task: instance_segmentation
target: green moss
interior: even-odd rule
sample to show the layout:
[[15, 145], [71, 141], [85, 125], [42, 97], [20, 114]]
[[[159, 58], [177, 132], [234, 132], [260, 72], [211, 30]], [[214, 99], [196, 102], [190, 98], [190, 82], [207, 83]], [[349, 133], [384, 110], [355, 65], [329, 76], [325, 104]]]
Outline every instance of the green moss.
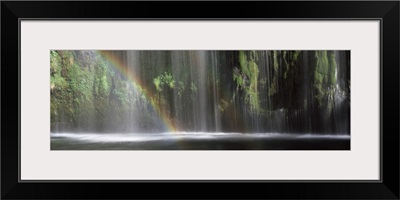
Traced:
[[318, 72], [315, 72], [314, 76], [315, 82], [316, 84], [321, 85], [322, 85], [324, 76], [317, 71]]
[[121, 81], [121, 87], [117, 87], [114, 91], [114, 93], [117, 97], [120, 104], [120, 106], [124, 107], [128, 107], [128, 106], [130, 102], [129, 97], [132, 90], [129, 90], [129, 86], [128, 85], [129, 83], [125, 81]]
[[329, 64], [327, 53], [327, 51], [317, 51], [316, 55], [317, 61], [317, 69], [320, 74], [324, 75], [324, 76], [328, 74]]
[[235, 68], [233, 71], [233, 79], [236, 83], [238, 88], [240, 88], [244, 87], [244, 82], [242, 76], [242, 74], [241, 74], [239, 69]]
[[157, 92], [161, 92], [163, 89], [164, 85], [167, 85], [170, 89], [174, 89], [175, 85], [175, 81], [171, 73], [167, 72], [164, 72], [164, 74], [162, 74], [153, 79], [153, 84], [155, 85]]
[[337, 79], [336, 75], [337, 65], [335, 56], [334, 52], [330, 52], [329, 55], [329, 81], [328, 79], [329, 85], [336, 85], [336, 79]]
[[278, 52], [274, 50], [273, 53], [273, 66], [275, 71], [277, 72], [279, 69], [279, 65], [277, 55], [278, 57], [277, 53]]
[[153, 79], [154, 86], [155, 84], [156, 90], [157, 92], [161, 92], [162, 90], [162, 81], [160, 76], [159, 76]]
[[245, 91], [245, 102], [249, 105], [251, 109], [257, 112], [260, 110], [259, 100], [258, 93], [258, 81], [259, 71], [258, 67], [257, 62], [258, 57], [256, 51], [239, 51], [239, 59], [240, 69], [235, 68], [233, 72], [233, 80], [236, 82], [237, 86]]
[[190, 88], [193, 93], [197, 93], [197, 89], [198, 91], [196, 84], [193, 82], [191, 82]]
[[181, 98], [185, 89], [185, 86], [183, 82], [182, 81], [178, 81], [178, 86], [177, 86], [179, 98], [180, 96]]
[[321, 106], [325, 104], [323, 99], [327, 99], [330, 93], [331, 92], [329, 88], [334, 85], [336, 84], [336, 74], [337, 66], [335, 58], [335, 55], [333, 51], [316, 51], [315, 54], [315, 61], [316, 65], [314, 73], [314, 79], [315, 97], [317, 100], [318, 105]]
[[248, 66], [247, 56], [245, 51], [240, 51], [239, 54], [239, 61], [241, 70], [246, 76], [250, 76], [251, 71], [250, 73]]
[[[75, 56], [77, 55], [70, 51], [51, 51], [51, 75], [50, 79], [51, 93], [51, 111], [52, 115], [51, 119], [53, 124], [61, 123], [68, 127], [72, 127], [78, 124], [84, 125], [90, 123], [89, 120], [94, 114], [94, 99], [94, 95], [98, 96], [100, 92], [104, 93], [109, 87], [109, 83], [107, 79], [107, 75], [97, 76], [98, 74], [90, 70], [89, 67], [82, 67]], [[62, 117], [64, 119], [59, 122], [58, 116]], [[102, 85], [104, 87], [96, 87], [96, 84]]]
[[301, 51], [292, 51], [291, 58], [291, 60], [295, 62], [295, 60], [296, 62]]

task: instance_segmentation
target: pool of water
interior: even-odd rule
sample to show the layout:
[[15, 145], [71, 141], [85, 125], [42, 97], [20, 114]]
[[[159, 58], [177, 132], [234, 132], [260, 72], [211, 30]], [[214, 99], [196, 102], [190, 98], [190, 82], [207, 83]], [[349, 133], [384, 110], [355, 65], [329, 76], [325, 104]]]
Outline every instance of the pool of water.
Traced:
[[253, 133], [249, 134], [235, 133], [216, 133], [194, 132], [175, 132], [171, 133], [51, 133], [51, 150], [350, 150], [350, 135], [327, 135], [305, 134], [262, 133]]

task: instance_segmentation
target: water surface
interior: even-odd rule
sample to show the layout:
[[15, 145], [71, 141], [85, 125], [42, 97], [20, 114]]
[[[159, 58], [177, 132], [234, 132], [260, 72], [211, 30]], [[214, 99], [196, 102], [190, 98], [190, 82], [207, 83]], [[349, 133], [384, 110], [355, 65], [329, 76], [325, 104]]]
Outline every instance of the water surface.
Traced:
[[81, 133], [51, 133], [51, 150], [350, 150], [350, 135], [327, 135], [305, 134], [260, 133], [243, 134], [241, 133], [216, 133], [194, 132], [176, 132], [172, 133]]

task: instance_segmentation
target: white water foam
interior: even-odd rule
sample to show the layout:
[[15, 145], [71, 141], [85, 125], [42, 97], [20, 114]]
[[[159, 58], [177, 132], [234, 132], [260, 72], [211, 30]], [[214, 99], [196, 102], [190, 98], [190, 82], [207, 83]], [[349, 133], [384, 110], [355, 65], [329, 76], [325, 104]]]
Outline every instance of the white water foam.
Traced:
[[251, 133], [247, 134], [239, 133], [213, 132], [166, 132], [164, 133], [51, 133], [51, 138], [57, 139], [58, 138], [68, 138], [73, 140], [77, 140], [89, 142], [142, 142], [162, 140], [173, 140], [196, 139], [202, 140], [209, 139], [207, 140], [228, 138], [233, 139], [240, 139], [263, 138], [293, 138], [316, 139], [320, 139], [324, 138], [329, 139], [349, 139], [351, 135], [327, 135], [305, 134], [299, 134], [265, 133]]

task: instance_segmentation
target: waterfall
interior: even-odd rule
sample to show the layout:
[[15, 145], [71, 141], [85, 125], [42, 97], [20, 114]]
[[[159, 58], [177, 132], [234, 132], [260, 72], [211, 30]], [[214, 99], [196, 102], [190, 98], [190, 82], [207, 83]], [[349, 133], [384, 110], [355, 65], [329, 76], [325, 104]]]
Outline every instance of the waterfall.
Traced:
[[350, 51], [292, 51], [278, 50], [236, 51], [192, 50], [150, 51], [128, 50], [126, 51], [57, 51], [52, 58], [51, 86], [52, 102], [52, 132], [67, 130], [117, 132], [196, 132], [285, 133], [350, 134]]

